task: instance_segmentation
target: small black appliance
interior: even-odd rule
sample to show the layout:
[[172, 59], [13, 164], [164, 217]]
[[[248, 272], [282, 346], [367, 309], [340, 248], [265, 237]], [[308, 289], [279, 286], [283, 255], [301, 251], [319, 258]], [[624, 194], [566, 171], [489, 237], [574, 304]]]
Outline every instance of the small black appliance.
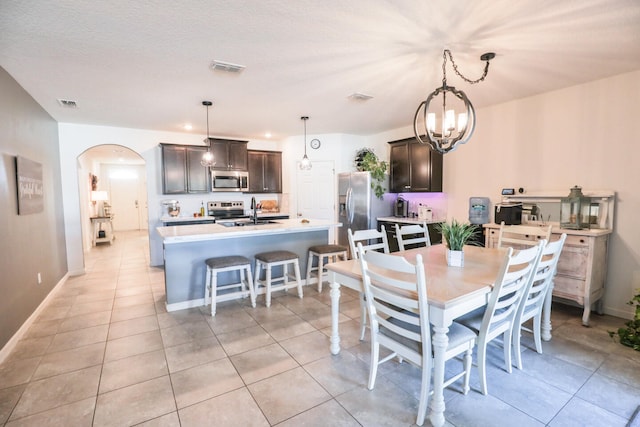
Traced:
[[409, 207], [409, 202], [403, 198], [402, 197], [398, 197], [395, 202], [394, 207], [394, 213], [395, 217], [401, 217], [405, 218], [408, 217]]
[[523, 203], [515, 203], [503, 202], [495, 205], [495, 214], [494, 216], [496, 225], [503, 222], [507, 225], [521, 225], [522, 219]]

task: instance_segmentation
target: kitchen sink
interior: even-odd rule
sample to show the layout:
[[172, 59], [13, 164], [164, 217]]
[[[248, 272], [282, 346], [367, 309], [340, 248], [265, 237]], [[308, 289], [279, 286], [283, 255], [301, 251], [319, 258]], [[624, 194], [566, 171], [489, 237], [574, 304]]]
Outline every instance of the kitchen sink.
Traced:
[[236, 227], [249, 226], [260, 225], [275, 224], [279, 224], [279, 222], [271, 220], [259, 220], [255, 223], [251, 220], [244, 220], [240, 221], [231, 221], [219, 222], [217, 223], [226, 227]]

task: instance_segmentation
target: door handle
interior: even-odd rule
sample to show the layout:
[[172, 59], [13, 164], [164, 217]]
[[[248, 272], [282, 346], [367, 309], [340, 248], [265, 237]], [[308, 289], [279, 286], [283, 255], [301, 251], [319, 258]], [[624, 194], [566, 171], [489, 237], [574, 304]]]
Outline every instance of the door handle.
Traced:
[[138, 200], [134, 200], [136, 201], [133, 203], [135, 203], [135, 207], [138, 208], [139, 206]]
[[349, 223], [352, 223], [354, 218], [354, 213], [352, 195], [352, 188], [349, 188], [347, 192], [346, 202], [347, 212], [347, 216]]

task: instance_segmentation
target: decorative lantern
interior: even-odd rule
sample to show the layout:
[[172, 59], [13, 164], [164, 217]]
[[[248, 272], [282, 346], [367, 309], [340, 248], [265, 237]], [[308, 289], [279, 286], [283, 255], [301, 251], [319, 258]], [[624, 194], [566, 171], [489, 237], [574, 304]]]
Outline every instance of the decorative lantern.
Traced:
[[560, 220], [560, 227], [567, 229], [575, 229], [577, 230], [590, 227], [591, 209], [591, 198], [584, 196], [579, 186], [574, 186], [570, 191], [569, 196], [561, 199]]

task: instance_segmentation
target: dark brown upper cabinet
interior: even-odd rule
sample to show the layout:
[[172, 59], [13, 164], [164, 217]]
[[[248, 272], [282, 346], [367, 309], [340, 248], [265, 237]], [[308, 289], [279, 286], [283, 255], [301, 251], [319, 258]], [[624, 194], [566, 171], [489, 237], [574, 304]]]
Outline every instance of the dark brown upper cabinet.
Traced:
[[442, 154], [432, 151], [428, 145], [421, 144], [414, 138], [408, 138], [400, 140], [388, 142], [391, 146], [390, 155], [390, 193], [413, 192], [442, 192], [442, 179], [443, 159]]
[[248, 150], [249, 180], [249, 192], [254, 193], [282, 193], [282, 153], [273, 151]]
[[209, 138], [211, 146], [211, 150], [214, 156], [215, 165], [211, 169], [218, 170], [229, 170], [248, 171], [247, 141], [232, 140], [213, 138]]
[[209, 173], [208, 169], [200, 164], [203, 154], [207, 152], [207, 147], [178, 145], [174, 144], [160, 144], [162, 152], [162, 168], [163, 194], [205, 193], [209, 191]]

